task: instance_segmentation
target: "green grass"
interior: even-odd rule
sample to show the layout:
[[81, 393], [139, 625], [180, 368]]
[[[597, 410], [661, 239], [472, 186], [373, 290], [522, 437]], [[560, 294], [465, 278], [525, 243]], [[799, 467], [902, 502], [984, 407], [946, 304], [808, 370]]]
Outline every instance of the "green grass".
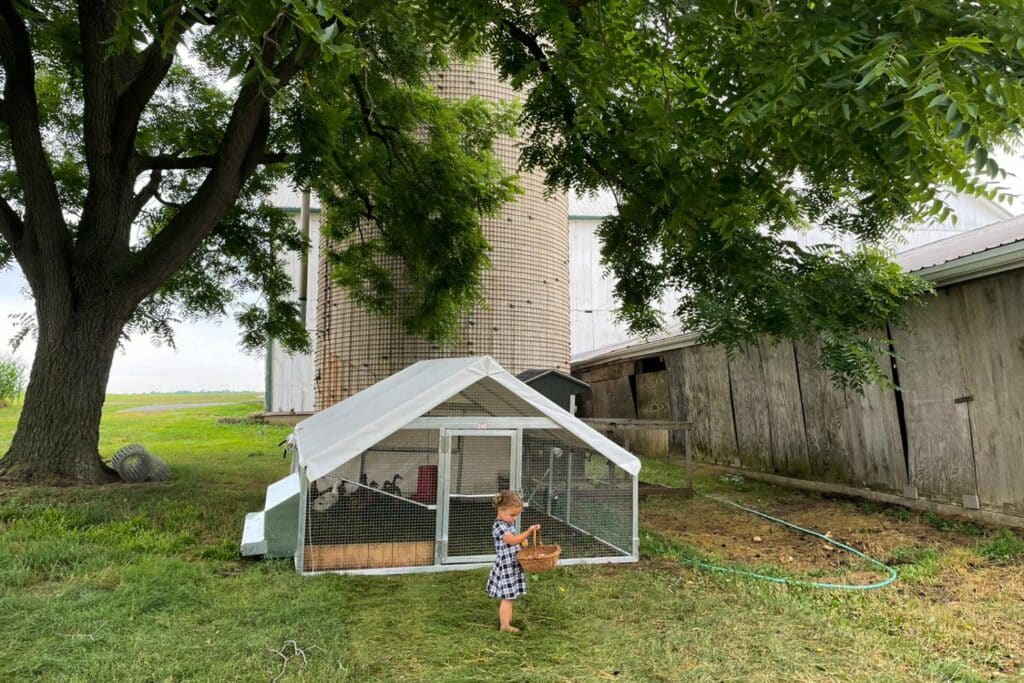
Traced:
[[[568, 567], [530, 579], [528, 595], [515, 607], [521, 635], [498, 634], [496, 604], [485, 595], [486, 570], [387, 577], [297, 577], [290, 562], [240, 560], [237, 545], [245, 512], [261, 507], [265, 486], [289, 471], [278, 445], [288, 428], [218, 423], [218, 416], [240, 417], [260, 408], [254, 397], [196, 395], [111, 396], [103, 419], [102, 450], [107, 457], [123, 444], [139, 441], [170, 464], [176, 476], [169, 483], [78, 488], [0, 488], [0, 680], [139, 681], [268, 681], [285, 671], [281, 680], [536, 681], [806, 681], [987, 680], [1012, 672], [1009, 655], [1022, 656], [1006, 633], [981, 634], [983, 616], [1019, 635], [1024, 606], [1010, 598], [971, 605], [976, 632], [965, 631], [962, 608], [919, 595], [954, 559], [943, 550], [914, 547], [898, 549], [891, 559], [910, 575], [892, 589], [863, 594], [792, 588], [696, 570], [680, 559], [712, 556], [672, 540], [656, 529], [644, 529], [640, 564]], [[726, 492], [737, 497], [791, 499], [802, 495], [751, 482], [699, 475], [697, 490]], [[992, 536], [971, 557], [980, 564], [997, 555], [1005, 563], [1020, 555], [1008, 537]], [[121, 408], [156, 403], [214, 402], [222, 400], [242, 403], [161, 413], [125, 413]], [[677, 461], [647, 459], [644, 479], [677, 484], [683, 477]], [[11, 438], [18, 408], [0, 410], [0, 444]], [[285, 661], [278, 652], [295, 655], [291, 641], [307, 655]]]
[[983, 536], [984, 530], [974, 523], [967, 521], [947, 519], [933, 512], [924, 512], [923, 517], [927, 524], [938, 530], [946, 532], [970, 536]]
[[1013, 560], [1024, 556], [1024, 540], [1010, 529], [1003, 529], [979, 545], [979, 551], [983, 556], [997, 560]]

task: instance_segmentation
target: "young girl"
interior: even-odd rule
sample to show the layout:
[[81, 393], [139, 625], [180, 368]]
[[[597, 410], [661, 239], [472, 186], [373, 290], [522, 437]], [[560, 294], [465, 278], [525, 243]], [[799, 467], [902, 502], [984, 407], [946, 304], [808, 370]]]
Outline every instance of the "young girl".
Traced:
[[513, 608], [513, 600], [526, 593], [525, 574], [517, 559], [521, 543], [534, 531], [540, 529], [540, 524], [535, 524], [519, 534], [515, 533], [515, 521], [522, 511], [522, 500], [515, 491], [506, 490], [493, 497], [492, 504], [497, 512], [497, 518], [492, 527], [492, 535], [495, 545], [496, 557], [488, 579], [487, 592], [492, 597], [501, 599], [499, 610], [500, 631], [519, 632], [510, 624]]

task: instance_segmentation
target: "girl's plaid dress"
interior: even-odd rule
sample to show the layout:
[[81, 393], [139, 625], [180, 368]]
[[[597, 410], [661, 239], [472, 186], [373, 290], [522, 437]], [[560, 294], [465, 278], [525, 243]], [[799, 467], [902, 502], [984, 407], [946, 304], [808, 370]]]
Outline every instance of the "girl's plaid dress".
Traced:
[[525, 574], [517, 558], [520, 549], [519, 545], [509, 545], [503, 539], [504, 535], [508, 533], [516, 534], [515, 526], [497, 519], [492, 526], [492, 536], [495, 544], [496, 557], [489, 576], [487, 586], [487, 592], [491, 597], [505, 599], [515, 599], [526, 593], [526, 585]]

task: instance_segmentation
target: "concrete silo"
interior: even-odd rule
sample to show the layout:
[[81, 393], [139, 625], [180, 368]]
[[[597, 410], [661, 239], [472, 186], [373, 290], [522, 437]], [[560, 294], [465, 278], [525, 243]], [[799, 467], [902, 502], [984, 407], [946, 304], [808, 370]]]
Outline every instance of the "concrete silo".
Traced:
[[[482, 275], [487, 307], [463, 316], [460, 341], [449, 347], [440, 347], [406, 333], [398, 319], [371, 314], [353, 303], [346, 293], [331, 282], [326, 261], [320, 257], [315, 370], [315, 409], [321, 410], [422, 359], [489, 354], [513, 374], [528, 368], [568, 369], [570, 342], [568, 227], [567, 197], [560, 194], [545, 197], [542, 172], [521, 172], [519, 181], [525, 192], [494, 216], [483, 220], [483, 229], [491, 247], [492, 268]], [[454, 99], [477, 96], [498, 100], [514, 100], [514, 92], [486, 62], [456, 65], [434, 79], [440, 95]], [[494, 151], [508, 172], [517, 171], [520, 141], [502, 137], [496, 142]]]

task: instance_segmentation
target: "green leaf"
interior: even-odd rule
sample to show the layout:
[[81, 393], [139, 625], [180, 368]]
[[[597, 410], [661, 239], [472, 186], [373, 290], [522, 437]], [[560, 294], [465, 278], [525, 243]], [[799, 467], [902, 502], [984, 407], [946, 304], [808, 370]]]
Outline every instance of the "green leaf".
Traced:
[[988, 151], [984, 147], [978, 146], [975, 151], [974, 156], [976, 166], [979, 171], [987, 165], [988, 159]]
[[959, 117], [959, 111], [955, 101], [951, 101], [948, 106], [946, 113], [945, 118], [947, 122], [951, 122]]
[[916, 91], [909, 99], [915, 99], [923, 97], [936, 91], [940, 88], [940, 83], [930, 83], [923, 86]]

